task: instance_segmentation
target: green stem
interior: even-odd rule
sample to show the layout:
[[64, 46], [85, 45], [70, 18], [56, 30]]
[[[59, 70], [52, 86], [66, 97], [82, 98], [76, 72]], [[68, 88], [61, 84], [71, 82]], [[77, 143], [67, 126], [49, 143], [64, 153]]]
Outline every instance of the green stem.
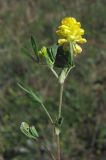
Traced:
[[50, 69], [55, 76], [57, 79], [58, 77], [58, 75], [55, 70], [51, 67], [50, 68]]
[[71, 70], [72, 69], [76, 66], [74, 65], [72, 66], [68, 69], [68, 70], [66, 74], [66, 79], [68, 75]]
[[72, 67], [74, 63], [73, 60], [73, 53], [74, 55], [73, 50], [73, 43], [71, 41], [69, 45], [71, 57], [71, 65]]
[[57, 160], [60, 160], [60, 137], [61, 136], [57, 135]]
[[[59, 103], [59, 107], [58, 120], [61, 116], [62, 108], [62, 99], [63, 95], [64, 83], [60, 83], [60, 96]], [[60, 158], [60, 134], [58, 134], [57, 137], [57, 160], [60, 160], [61, 156]]]
[[66, 79], [68, 75], [71, 70], [71, 69], [75, 67], [73, 60], [74, 53], [73, 50], [73, 43], [71, 41], [69, 45], [71, 57], [71, 66], [72, 67], [68, 68], [65, 79]]
[[42, 106], [50, 120], [52, 124], [54, 123], [53, 120], [50, 115], [43, 103], [41, 103]]
[[59, 113], [58, 118], [62, 117], [61, 116], [62, 108], [62, 103], [63, 93], [64, 83], [60, 84], [60, 94], [59, 107]]

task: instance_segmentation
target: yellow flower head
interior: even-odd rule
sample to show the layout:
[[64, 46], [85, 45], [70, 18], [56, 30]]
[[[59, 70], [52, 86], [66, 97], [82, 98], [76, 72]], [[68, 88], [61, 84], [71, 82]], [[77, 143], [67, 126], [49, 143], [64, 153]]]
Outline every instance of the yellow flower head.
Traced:
[[76, 46], [73, 46], [74, 50], [76, 54], [81, 52], [82, 50], [80, 46], [75, 43], [79, 43], [81, 44], [86, 43], [86, 39], [81, 37], [84, 35], [84, 29], [81, 28], [81, 26], [80, 22], [77, 22], [75, 18], [71, 17], [67, 17], [65, 18], [61, 21], [61, 25], [59, 26], [56, 32], [59, 37], [58, 44], [63, 45], [65, 43], [71, 42]]

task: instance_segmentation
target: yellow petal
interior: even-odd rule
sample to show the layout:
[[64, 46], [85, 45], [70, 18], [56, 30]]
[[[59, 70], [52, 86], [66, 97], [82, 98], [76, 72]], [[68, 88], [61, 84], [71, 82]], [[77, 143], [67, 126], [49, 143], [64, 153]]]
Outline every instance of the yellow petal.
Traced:
[[88, 41], [84, 38], [80, 38], [82, 39], [77, 40], [77, 42], [82, 44], [87, 42]]
[[77, 22], [75, 18], [71, 17], [66, 17], [62, 20], [62, 24], [70, 26], [68, 25], [70, 25]]
[[74, 50], [75, 54], [78, 54], [82, 52], [82, 48], [77, 44], [74, 45]]
[[58, 44], [63, 45], [61, 44], [67, 43], [67, 40], [65, 39], [59, 39], [58, 42]]
[[[76, 21], [76, 19], [72, 17], [65, 17], [61, 22], [60, 26], [58, 27], [56, 32], [60, 39], [66, 39], [68, 43], [69, 42], [75, 42], [82, 43], [80, 44], [86, 43], [86, 39], [82, 38], [82, 35], [84, 35], [84, 30], [81, 26], [80, 22]], [[59, 39], [59, 43], [63, 44], [60, 42], [60, 41]]]
[[59, 29], [68, 29], [69, 31], [69, 27], [65, 25], [62, 25], [57, 28]]

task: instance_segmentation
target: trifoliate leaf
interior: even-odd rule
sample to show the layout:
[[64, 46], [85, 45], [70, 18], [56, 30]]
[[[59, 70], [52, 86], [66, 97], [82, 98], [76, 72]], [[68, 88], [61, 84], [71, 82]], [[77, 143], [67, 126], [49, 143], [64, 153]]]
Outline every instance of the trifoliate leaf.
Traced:
[[41, 104], [42, 104], [42, 100], [31, 90], [29, 90], [25, 88], [21, 85], [18, 83], [18, 86], [31, 96], [34, 100]]
[[23, 133], [30, 138], [36, 138], [30, 133], [29, 129], [29, 127], [28, 123], [24, 122], [22, 122], [20, 128], [20, 129], [22, 132]]

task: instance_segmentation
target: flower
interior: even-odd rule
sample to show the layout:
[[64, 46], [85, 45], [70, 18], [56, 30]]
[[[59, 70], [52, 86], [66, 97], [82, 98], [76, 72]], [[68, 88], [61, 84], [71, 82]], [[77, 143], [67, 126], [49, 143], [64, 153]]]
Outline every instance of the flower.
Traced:
[[81, 36], [85, 35], [84, 34], [84, 29], [80, 27], [82, 26], [81, 25], [79, 21], [78, 23], [75, 18], [71, 17], [67, 17], [65, 18], [61, 21], [61, 25], [58, 28], [56, 32], [59, 37], [58, 42], [59, 45], [63, 45], [67, 43], [72, 43], [73, 45], [73, 49], [75, 54], [78, 54], [82, 52], [82, 48], [76, 43], [78, 43], [82, 44], [87, 42], [87, 40]]
[[49, 55], [48, 52], [49, 52], [47, 47], [43, 46], [38, 52], [38, 54], [41, 64], [45, 64], [49, 66], [52, 66], [53, 64], [52, 60], [51, 60]]
[[42, 47], [38, 52], [38, 55], [41, 57], [45, 57], [47, 55], [47, 51], [46, 47]]

